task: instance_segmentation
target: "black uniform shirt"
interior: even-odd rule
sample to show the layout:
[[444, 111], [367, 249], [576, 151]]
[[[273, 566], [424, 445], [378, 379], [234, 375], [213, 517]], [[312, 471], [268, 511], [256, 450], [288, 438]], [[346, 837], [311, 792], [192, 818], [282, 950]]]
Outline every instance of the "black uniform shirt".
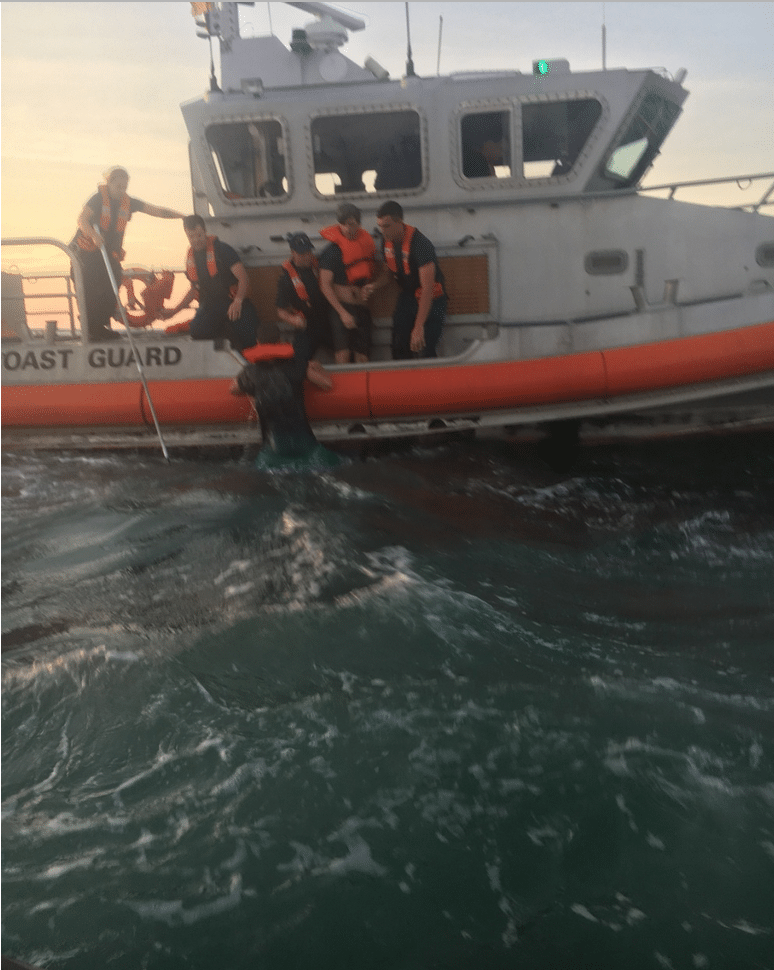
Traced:
[[230, 288], [238, 283], [236, 276], [231, 272], [231, 266], [241, 261], [239, 256], [233, 248], [217, 238], [214, 243], [214, 250], [217, 273], [212, 277], [207, 266], [207, 251], [194, 251], [194, 258], [198, 279], [197, 285], [199, 289], [200, 303], [204, 304], [231, 303]]
[[[404, 273], [401, 243], [392, 244], [395, 252], [397, 270], [395, 277], [401, 289], [413, 294], [420, 288], [419, 269], [429, 263], [435, 263], [435, 280], [444, 286], [444, 278], [439, 265], [436, 252], [432, 242], [417, 229], [415, 229], [409, 251], [409, 273], [407, 277]], [[384, 241], [382, 247], [382, 260], [384, 257]]]

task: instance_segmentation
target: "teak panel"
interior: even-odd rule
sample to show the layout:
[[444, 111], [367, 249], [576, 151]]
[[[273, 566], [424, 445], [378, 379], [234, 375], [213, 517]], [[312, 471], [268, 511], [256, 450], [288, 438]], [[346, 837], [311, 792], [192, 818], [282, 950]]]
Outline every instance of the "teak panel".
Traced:
[[[440, 257], [439, 263], [445, 279], [446, 289], [449, 297], [448, 316], [486, 314], [490, 313], [488, 266], [488, 257], [484, 254]], [[251, 297], [263, 319], [276, 304], [277, 280], [281, 272], [281, 266], [247, 267]], [[393, 283], [376, 293], [371, 303], [372, 314], [376, 318], [391, 317], [398, 291], [397, 285]]]

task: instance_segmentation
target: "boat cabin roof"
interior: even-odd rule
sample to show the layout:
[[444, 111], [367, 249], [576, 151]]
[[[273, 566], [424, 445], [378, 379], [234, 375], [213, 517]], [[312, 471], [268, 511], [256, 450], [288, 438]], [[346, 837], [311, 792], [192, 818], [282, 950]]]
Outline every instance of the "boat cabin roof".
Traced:
[[208, 30], [221, 39], [221, 83], [203, 97], [183, 104], [182, 111], [190, 136], [191, 164], [196, 210], [206, 217], [257, 217], [310, 211], [344, 199], [375, 207], [386, 198], [398, 198], [414, 210], [427, 207], [514, 202], [637, 188], [679, 116], [687, 92], [679, 82], [650, 69], [572, 72], [566, 60], [536, 61], [528, 74], [517, 71], [469, 72], [423, 78], [414, 75], [394, 80], [370, 58], [362, 68], [337, 50], [347, 37], [339, 13], [333, 21], [325, 4], [303, 4], [303, 9], [324, 8], [321, 19], [294, 34], [288, 47], [277, 36], [241, 38], [235, 4], [223, 3], [208, 17]]

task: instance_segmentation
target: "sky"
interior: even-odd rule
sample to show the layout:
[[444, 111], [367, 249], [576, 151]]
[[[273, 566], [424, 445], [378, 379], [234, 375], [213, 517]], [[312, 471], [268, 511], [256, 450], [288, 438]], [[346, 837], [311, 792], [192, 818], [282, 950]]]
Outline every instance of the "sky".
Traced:
[[[0, 6], [1, 94], [1, 236], [45, 236], [70, 241], [78, 214], [109, 166], [121, 163], [131, 174], [130, 195], [188, 213], [192, 207], [185, 128], [179, 104], [202, 95], [209, 84], [209, 45], [197, 36], [189, 2], [87, 3], [4, 2]], [[686, 69], [689, 94], [682, 116], [645, 184], [774, 171], [774, 3], [592, 2], [479, 3], [411, 2], [409, 10], [413, 62], [418, 75], [436, 74], [441, 38], [440, 71], [514, 69], [529, 72], [535, 58], [565, 57], [574, 70], [602, 68], [601, 26], [604, 18], [607, 36], [607, 67]], [[396, 78], [406, 72], [406, 5], [401, 2], [337, 3], [337, 8], [365, 19], [366, 30], [352, 34], [342, 52], [359, 64], [370, 54]], [[187, 244], [180, 225], [137, 214], [125, 234], [126, 265], [181, 268]], [[314, 17], [277, 1], [241, 7], [242, 35], [275, 34], [287, 44], [293, 27], [302, 27]], [[738, 204], [735, 185], [725, 191], [726, 204]]]

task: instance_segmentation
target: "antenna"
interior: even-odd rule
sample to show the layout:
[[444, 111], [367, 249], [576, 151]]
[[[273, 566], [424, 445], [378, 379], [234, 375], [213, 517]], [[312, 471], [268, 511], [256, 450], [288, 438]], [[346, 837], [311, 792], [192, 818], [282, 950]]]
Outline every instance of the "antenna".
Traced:
[[191, 3], [191, 9], [197, 28], [197, 37], [208, 40], [210, 57], [210, 93], [221, 92], [215, 74], [212, 38], [214, 33], [218, 32], [220, 28], [220, 23], [217, 12], [213, 8], [213, 4], [203, 3]]
[[271, 8], [271, 3], [267, 1], [267, 5], [269, 24], [270, 32], [271, 36], [274, 36], [272, 21]]
[[218, 84], [215, 73], [212, 38], [211, 33], [208, 37], [209, 42], [210, 62], [210, 92], [221, 92], [221, 88]]
[[442, 14], [439, 18], [439, 37], [438, 44], [437, 67], [437, 75], [441, 74], [440, 73], [441, 43], [442, 37], [443, 19]]
[[602, 67], [603, 71], [606, 71], [606, 36], [605, 13], [605, 4], [603, 1], [602, 6], [603, 23], [602, 24]]
[[407, 77], [412, 77], [416, 76], [412, 57], [410, 34], [409, 11], [409, 5], [407, 1], [405, 5], [407, 32], [407, 51], [406, 74]]

